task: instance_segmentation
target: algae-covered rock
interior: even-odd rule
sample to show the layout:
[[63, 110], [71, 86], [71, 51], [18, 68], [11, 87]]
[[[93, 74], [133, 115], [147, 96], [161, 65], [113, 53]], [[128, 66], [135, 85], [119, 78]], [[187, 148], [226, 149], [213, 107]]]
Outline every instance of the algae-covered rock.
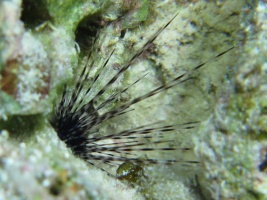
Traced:
[[[17, 144], [16, 146], [8, 141], [8, 131], [1, 131], [0, 140], [0, 157], [1, 161], [0, 172], [1, 175], [0, 188], [1, 199], [76, 199], [135, 199], [144, 199], [138, 194], [137, 194], [135, 189], [128, 187], [120, 182], [97, 169], [88, 170], [88, 166], [82, 161], [72, 156], [64, 146], [59, 145], [55, 134], [51, 134], [51, 129], [47, 129], [43, 134], [38, 136], [30, 142]], [[48, 146], [46, 141], [50, 141]]]
[[1, 90], [0, 97], [2, 105], [0, 111], [2, 119], [6, 120], [8, 115], [21, 114], [34, 114], [44, 112], [45, 106], [48, 106], [44, 99], [47, 97], [49, 89], [49, 73], [50, 63], [42, 43], [33, 35], [30, 32], [26, 31], [20, 18], [21, 7], [19, 1], [2, 1], [0, 9], [1, 29], [1, 64], [0, 68], [1, 72]]
[[266, 3], [260, 2], [255, 6], [256, 10], [253, 16], [254, 23], [244, 27], [244, 31], [248, 36], [244, 45], [239, 47], [243, 52], [238, 59], [236, 73], [232, 80], [231, 91], [228, 97], [222, 96], [216, 106], [215, 112], [205, 124], [204, 122], [199, 130], [199, 134], [195, 138], [195, 152], [203, 162], [203, 169], [201, 183], [214, 199], [266, 199], [266, 139], [266, 114], [265, 110], [266, 94], [266, 39], [262, 36], [266, 34]]
[[[266, 116], [266, 55], [266, 43], [264, 35], [266, 31], [265, 2], [230, 1], [189, 1], [105, 0], [101, 1], [81, 0], [77, 1], [35, 0], [11, 0], [0, 2], [0, 71], [1, 75], [0, 106], [0, 178], [0, 195], [7, 199], [88, 199], [266, 199], [266, 194]], [[191, 75], [189, 80], [133, 106], [134, 110], [121, 117], [117, 117], [99, 127], [99, 134], [113, 133], [150, 123], [179, 124], [186, 122], [202, 122], [198, 128], [182, 132], [178, 131], [171, 133], [177, 138], [170, 145], [181, 147], [190, 147], [195, 150], [187, 152], [182, 151], [166, 154], [157, 151], [145, 154], [148, 158], [153, 157], [183, 160], [199, 160], [199, 164], [184, 166], [178, 164], [173, 166], [143, 166], [142, 173], [137, 174], [142, 184], [123, 183], [100, 170], [101, 164], [94, 166], [87, 166], [82, 160], [75, 158], [59, 139], [47, 121], [54, 108], [54, 104], [59, 102], [65, 85], [70, 85], [68, 92], [74, 88], [74, 84], [86, 62], [88, 54], [92, 52], [90, 59], [95, 61], [89, 79], [99, 72], [108, 57], [112, 54], [108, 64], [101, 72], [98, 80], [91, 91], [91, 95], [96, 94], [127, 61], [159, 30], [177, 14], [169, 25], [130, 68], [112, 86], [101, 99], [131, 84], [139, 78], [147, 74], [141, 81], [132, 87], [114, 103], [110, 107], [146, 93], [204, 62], [209, 62]], [[212, 60], [217, 55], [234, 46], [233, 50], [224, 55]]]

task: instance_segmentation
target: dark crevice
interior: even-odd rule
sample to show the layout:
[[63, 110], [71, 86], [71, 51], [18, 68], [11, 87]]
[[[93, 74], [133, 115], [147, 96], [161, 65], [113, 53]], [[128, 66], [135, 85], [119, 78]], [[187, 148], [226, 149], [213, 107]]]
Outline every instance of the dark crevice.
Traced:
[[85, 18], [78, 24], [78, 25], [75, 31], [75, 40], [78, 44], [80, 48], [80, 56], [83, 56], [88, 54], [88, 53], [91, 49], [93, 45], [93, 43], [99, 31], [105, 24], [105, 23], [100, 17], [96, 16], [90, 16]]
[[124, 30], [121, 30], [120, 38], [124, 38], [124, 37], [126, 33], [126, 29], [122, 29]]
[[21, 20], [24, 22], [25, 28], [29, 29], [33, 29], [38, 26], [42, 24], [47, 21], [51, 21], [52, 19], [47, 9], [43, 0], [38, 1], [34, 0], [23, 0], [22, 5], [22, 6]]

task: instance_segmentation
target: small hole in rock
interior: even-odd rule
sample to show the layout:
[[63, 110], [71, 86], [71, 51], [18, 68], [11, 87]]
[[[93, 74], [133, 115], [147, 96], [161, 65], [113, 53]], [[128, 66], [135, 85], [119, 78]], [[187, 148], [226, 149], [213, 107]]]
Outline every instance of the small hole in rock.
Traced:
[[81, 53], [81, 57], [82, 56], [86, 55], [91, 48], [93, 44], [94, 39], [97, 35], [98, 32], [104, 25], [103, 21], [97, 17], [91, 16], [83, 19], [79, 24], [75, 32], [75, 40], [78, 44], [80, 48]]
[[21, 20], [24, 22], [25, 28], [32, 29], [38, 26], [47, 21], [51, 21], [51, 17], [43, 1], [29, 0], [24, 0], [22, 3], [22, 7]]

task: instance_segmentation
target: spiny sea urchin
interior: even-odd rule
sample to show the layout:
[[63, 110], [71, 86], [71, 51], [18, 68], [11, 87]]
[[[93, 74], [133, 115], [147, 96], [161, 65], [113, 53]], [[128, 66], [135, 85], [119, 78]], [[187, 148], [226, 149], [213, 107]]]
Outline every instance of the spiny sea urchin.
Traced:
[[[181, 74], [168, 82], [158, 87], [143, 95], [139, 96], [106, 111], [100, 114], [101, 109], [106, 108], [131, 87], [143, 79], [145, 75], [142, 76], [130, 85], [119, 91], [115, 92], [105, 99], [101, 99], [102, 95], [112, 86], [125, 71], [129, 69], [144, 52], [148, 50], [151, 45], [159, 35], [175, 18], [177, 14], [153, 35], [131, 58], [128, 62], [121, 66], [118, 71], [94, 96], [88, 97], [90, 92], [99, 78], [104, 68], [108, 66], [115, 49], [114, 48], [100, 68], [99, 72], [92, 79], [89, 87], [85, 86], [91, 71], [94, 66], [94, 61], [91, 57], [91, 52], [72, 92], [67, 92], [67, 87], [65, 86], [60, 102], [56, 107], [53, 115], [49, 121], [57, 133], [60, 139], [66, 143], [67, 147], [71, 149], [73, 154], [81, 158], [90, 164], [95, 165], [95, 161], [110, 165], [119, 164], [124, 162], [141, 163], [155, 163], [170, 164], [174, 163], [189, 164], [195, 164], [200, 162], [193, 160], [186, 160], [173, 158], [169, 159], [163, 158], [150, 158], [142, 156], [142, 153], [154, 151], [173, 151], [177, 150], [184, 151], [190, 150], [190, 148], [179, 147], [170, 145], [174, 138], [168, 137], [166, 140], [166, 135], [177, 130], [194, 128], [198, 122], [189, 122], [180, 124], [166, 125], [149, 124], [129, 129], [116, 133], [107, 133], [105, 136], [97, 134], [97, 127], [106, 121], [131, 111], [131, 106], [168, 89], [192, 79], [191, 74], [202, 67], [207, 63], [221, 56], [234, 48], [232, 47], [213, 58], [196, 66], [189, 71]], [[107, 172], [105, 168], [100, 167], [102, 170]]]

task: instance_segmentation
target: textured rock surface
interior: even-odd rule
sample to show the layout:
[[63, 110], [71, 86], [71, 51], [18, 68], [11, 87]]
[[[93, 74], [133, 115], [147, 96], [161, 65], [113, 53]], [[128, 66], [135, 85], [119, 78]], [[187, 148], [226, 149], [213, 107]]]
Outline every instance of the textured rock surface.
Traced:
[[253, 16], [254, 23], [248, 25], [244, 21], [242, 24], [244, 31], [249, 39], [244, 42], [244, 46], [240, 46], [240, 50], [244, 53], [238, 58], [236, 74], [233, 78], [231, 88], [232, 92], [230, 96], [226, 99], [222, 96], [216, 106], [215, 112], [205, 124], [204, 122], [199, 130], [199, 135], [195, 139], [195, 152], [204, 162], [204, 166], [203, 177], [201, 185], [205, 185], [215, 199], [221, 198], [226, 199], [238, 198], [241, 199], [266, 199], [266, 114], [265, 110], [266, 104], [266, 85], [267, 81], [266, 76], [266, 39], [264, 35], [266, 35], [266, 3], [259, 1]]

